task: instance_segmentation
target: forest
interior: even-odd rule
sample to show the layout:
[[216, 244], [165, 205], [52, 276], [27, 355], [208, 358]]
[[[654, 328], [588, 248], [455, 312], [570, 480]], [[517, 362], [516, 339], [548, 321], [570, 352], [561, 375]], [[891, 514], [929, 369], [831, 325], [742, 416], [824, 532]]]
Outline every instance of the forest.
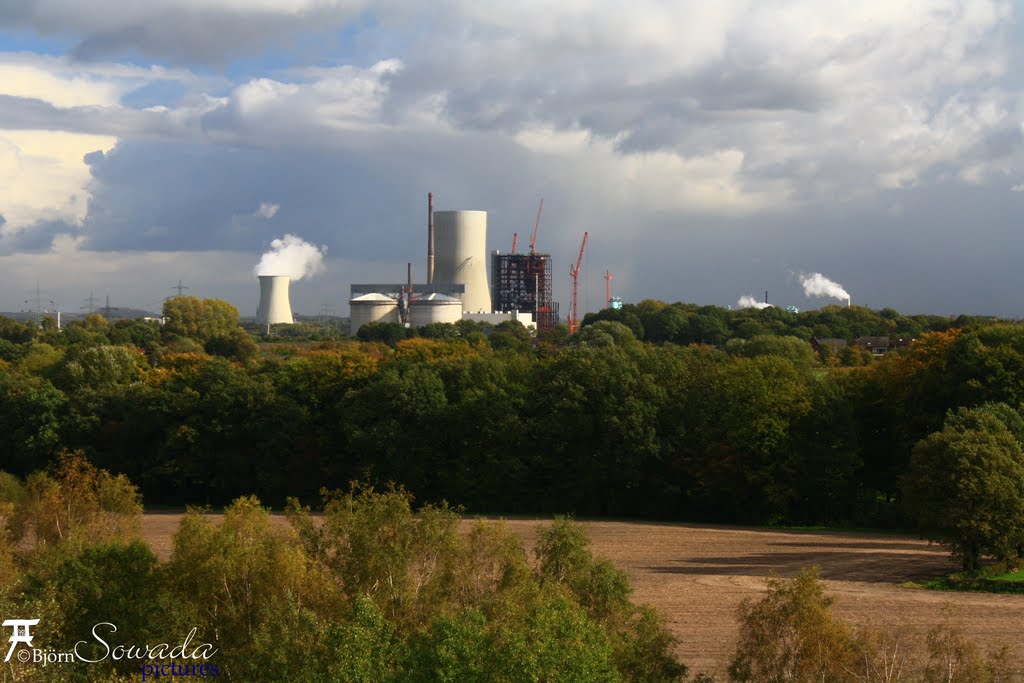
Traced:
[[[425, 502], [447, 501], [482, 514], [546, 513], [766, 524], [817, 524], [904, 528], [924, 519], [913, 505], [928, 506], [909, 480], [922, 441], [980, 428], [1016, 445], [1023, 434], [1014, 421], [1024, 398], [1024, 326], [1017, 322], [970, 317], [909, 316], [857, 307], [829, 307], [799, 314], [772, 308], [740, 311], [649, 301], [588, 315], [581, 330], [571, 337], [563, 327], [534, 337], [520, 325], [435, 325], [411, 331], [394, 325], [365, 326], [356, 339], [256, 338], [241, 328], [237, 309], [220, 300], [183, 297], [167, 301], [165, 326], [139, 321], [109, 322], [95, 314], [57, 331], [0, 319], [0, 469], [21, 477], [47, 466], [62, 452], [81, 451], [97, 466], [127, 477], [140, 487], [148, 505], [223, 504], [250, 494], [277, 508], [292, 496], [308, 500], [357, 480], [380, 488], [394, 482]], [[811, 337], [853, 339], [866, 334], [909, 340], [880, 358], [850, 343], [837, 354], [811, 345]], [[957, 410], [988, 411], [986, 419], [965, 417], [951, 426]]]

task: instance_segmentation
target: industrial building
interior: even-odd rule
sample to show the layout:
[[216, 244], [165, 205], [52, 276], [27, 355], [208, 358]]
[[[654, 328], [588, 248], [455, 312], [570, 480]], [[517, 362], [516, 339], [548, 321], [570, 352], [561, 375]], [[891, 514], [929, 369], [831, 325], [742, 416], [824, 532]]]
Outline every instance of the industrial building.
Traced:
[[[362, 325], [372, 322], [394, 322], [416, 327], [433, 323], [451, 323], [466, 319], [498, 323], [508, 320], [517, 320], [527, 326], [548, 329], [555, 326], [558, 320], [557, 304], [551, 302], [551, 258], [547, 254], [493, 255], [491, 280], [487, 272], [487, 212], [477, 210], [456, 210], [434, 211], [432, 192], [428, 197], [427, 275], [425, 283], [414, 283], [411, 263], [406, 283], [398, 284], [352, 284], [350, 291], [350, 332], [354, 335]], [[496, 297], [492, 299], [491, 282]]]
[[363, 325], [374, 322], [383, 323], [399, 323], [398, 298], [378, 292], [373, 292], [354, 297], [350, 301], [350, 328], [353, 334]]
[[539, 331], [553, 329], [558, 323], [558, 304], [552, 301], [552, 263], [550, 255], [537, 253], [521, 254], [493, 252], [491, 258], [492, 307], [494, 311], [518, 311], [530, 313]]

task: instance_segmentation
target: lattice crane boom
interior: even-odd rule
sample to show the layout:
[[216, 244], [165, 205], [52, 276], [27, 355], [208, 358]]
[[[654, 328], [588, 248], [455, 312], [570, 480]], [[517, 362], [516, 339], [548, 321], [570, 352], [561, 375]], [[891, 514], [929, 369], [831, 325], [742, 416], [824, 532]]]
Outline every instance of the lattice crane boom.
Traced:
[[568, 322], [570, 333], [575, 333], [578, 328], [578, 278], [588, 237], [588, 232], [584, 231], [578, 258], [576, 264], [570, 266], [570, 275], [573, 281], [573, 286], [571, 308]]
[[539, 224], [543, 207], [543, 198], [541, 198], [535, 223], [535, 227], [530, 239], [530, 255], [536, 254], [536, 241]]
[[604, 278], [606, 281], [606, 304], [605, 308], [610, 308], [611, 304], [611, 282], [616, 276], [608, 271], [607, 269]]

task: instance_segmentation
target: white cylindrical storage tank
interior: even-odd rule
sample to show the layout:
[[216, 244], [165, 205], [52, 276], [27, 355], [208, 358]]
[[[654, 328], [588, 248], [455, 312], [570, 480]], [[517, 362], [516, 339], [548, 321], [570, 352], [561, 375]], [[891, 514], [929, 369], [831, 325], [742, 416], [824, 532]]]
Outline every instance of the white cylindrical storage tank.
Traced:
[[413, 328], [434, 323], [455, 323], [462, 319], [462, 313], [463, 303], [458, 299], [437, 293], [433, 293], [411, 301], [410, 309], [410, 324]]
[[259, 279], [261, 292], [257, 315], [257, 322], [262, 325], [285, 324], [290, 324], [294, 322], [290, 305], [289, 292], [290, 276], [283, 276], [260, 275]]
[[354, 336], [360, 327], [371, 322], [383, 322], [396, 323], [400, 322], [398, 308], [398, 302], [393, 298], [381, 293], [370, 293], [350, 299], [350, 334]]
[[463, 309], [468, 312], [491, 311], [491, 302], [487, 272], [487, 253], [486, 249], [487, 227], [487, 213], [483, 211], [434, 211], [435, 253], [434, 284], [463, 284], [466, 290], [462, 297]]

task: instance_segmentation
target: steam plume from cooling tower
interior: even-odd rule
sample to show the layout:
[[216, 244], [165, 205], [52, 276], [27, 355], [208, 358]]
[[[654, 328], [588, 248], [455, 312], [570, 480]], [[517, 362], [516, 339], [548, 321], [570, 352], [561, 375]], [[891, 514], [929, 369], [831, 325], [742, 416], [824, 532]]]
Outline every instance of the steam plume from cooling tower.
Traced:
[[759, 301], [752, 296], [748, 295], [744, 295], [738, 300], [737, 305], [741, 308], [750, 308], [763, 309], [769, 307], [773, 305], [766, 302]]
[[286, 233], [283, 238], [272, 240], [269, 251], [263, 254], [260, 261], [255, 268], [255, 275], [260, 276], [289, 276], [293, 282], [308, 276], [314, 276], [324, 270], [324, 257], [327, 250], [326, 246], [317, 246], [309, 243], [298, 236]]
[[851, 295], [839, 284], [819, 273], [808, 274], [800, 275], [800, 280], [806, 297], [828, 297], [846, 301], [848, 306], [851, 303]]

